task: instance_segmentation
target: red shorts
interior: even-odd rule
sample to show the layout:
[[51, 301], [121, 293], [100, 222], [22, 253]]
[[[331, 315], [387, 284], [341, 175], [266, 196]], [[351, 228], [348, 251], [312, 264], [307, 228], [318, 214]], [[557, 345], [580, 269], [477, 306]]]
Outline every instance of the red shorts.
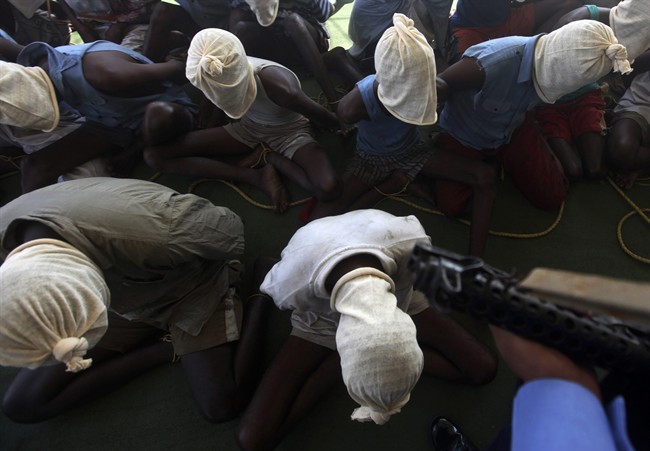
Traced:
[[548, 138], [555, 138], [562, 139], [570, 143], [576, 138], [587, 132], [594, 132], [602, 135], [605, 130], [604, 110], [605, 104], [600, 89], [596, 89], [566, 103], [547, 105], [540, 107], [537, 112], [537, 118], [543, 133]]
[[[501, 163], [505, 173], [509, 175], [520, 192], [536, 207], [549, 210], [556, 209], [563, 203], [567, 195], [569, 184], [561, 165], [549, 147], [540, 129], [529, 114], [524, 122], [514, 133], [509, 143], [493, 151], [485, 152], [466, 147], [450, 135], [443, 132], [438, 139], [437, 146], [442, 149], [453, 152], [472, 159], [484, 160], [491, 156]], [[448, 216], [457, 216], [464, 212], [473, 194], [471, 186], [460, 183], [442, 180], [437, 180], [435, 186], [436, 203], [441, 211]]]
[[476, 44], [490, 40], [507, 36], [529, 36], [534, 33], [535, 23], [535, 13], [534, 2], [517, 7], [511, 8], [508, 18], [499, 26], [493, 27], [457, 28], [453, 29], [451, 33], [447, 60], [451, 64], [459, 60], [464, 52], [470, 47]]

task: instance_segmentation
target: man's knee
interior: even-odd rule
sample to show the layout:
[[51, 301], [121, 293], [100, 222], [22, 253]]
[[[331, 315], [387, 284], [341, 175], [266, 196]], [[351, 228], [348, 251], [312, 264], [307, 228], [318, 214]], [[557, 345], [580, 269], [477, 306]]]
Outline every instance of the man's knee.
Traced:
[[611, 137], [608, 144], [608, 156], [609, 158], [615, 166], [623, 168], [633, 167], [636, 162], [636, 157], [640, 144], [637, 140], [626, 134], [619, 133]]
[[239, 412], [233, 395], [230, 399], [222, 399], [218, 402], [210, 403], [209, 405], [205, 404], [199, 404], [199, 410], [201, 414], [208, 422], [216, 424], [229, 421], [237, 417]]
[[244, 416], [240, 422], [235, 433], [235, 438], [237, 443], [241, 449], [247, 451], [272, 449], [274, 447], [273, 438], [264, 436], [263, 432], [261, 433], [260, 429], [249, 423]]
[[45, 420], [45, 418], [41, 418], [38, 413], [39, 409], [19, 394], [14, 393], [10, 390], [5, 394], [0, 407], [5, 416], [14, 422], [19, 423], [33, 423]]
[[173, 21], [175, 16], [181, 12], [182, 8], [179, 6], [164, 2], [160, 2], [153, 9], [150, 21], [151, 24], [161, 25], [166, 24], [171, 24]]
[[341, 196], [343, 190], [343, 186], [341, 181], [337, 174], [328, 174], [321, 182], [317, 188], [318, 194], [317, 196], [320, 200], [328, 202], [336, 199]]
[[191, 114], [181, 107], [172, 103], [160, 101], [155, 101], [147, 105], [142, 124], [142, 130], [145, 142], [147, 146], [153, 146], [163, 144], [170, 141], [182, 133], [190, 131], [192, 127], [192, 121]]

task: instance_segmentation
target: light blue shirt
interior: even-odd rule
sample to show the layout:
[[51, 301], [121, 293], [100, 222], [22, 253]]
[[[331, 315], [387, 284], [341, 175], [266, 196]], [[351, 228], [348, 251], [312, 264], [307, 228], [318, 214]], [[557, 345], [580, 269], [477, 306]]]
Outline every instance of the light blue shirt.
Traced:
[[108, 41], [97, 41], [87, 44], [61, 46], [54, 48], [44, 42], [34, 42], [26, 46], [18, 55], [17, 63], [26, 66], [35, 66], [42, 57], [48, 56], [48, 74], [58, 92], [63, 97], [61, 102], [88, 119], [109, 127], [121, 127], [133, 130], [137, 129], [142, 122], [146, 106], [153, 101], [164, 101], [176, 103], [196, 111], [196, 106], [183, 90], [182, 86], [167, 84], [167, 89], [163, 93], [137, 97], [120, 97], [109, 95], [97, 90], [86, 81], [83, 71], [82, 58], [86, 53], [98, 51], [119, 51], [128, 55], [139, 63], [146, 64], [154, 64], [151, 60], [134, 51]]
[[523, 122], [527, 112], [541, 103], [533, 84], [533, 73], [534, 49], [537, 40], [541, 35], [530, 37], [514, 36], [496, 39], [472, 46], [463, 54], [463, 58], [476, 58], [485, 72], [485, 81], [481, 90], [469, 89], [451, 93], [445, 104], [440, 116], [440, 127], [464, 145], [478, 150], [487, 149], [496, 149], [509, 142], [513, 133]]

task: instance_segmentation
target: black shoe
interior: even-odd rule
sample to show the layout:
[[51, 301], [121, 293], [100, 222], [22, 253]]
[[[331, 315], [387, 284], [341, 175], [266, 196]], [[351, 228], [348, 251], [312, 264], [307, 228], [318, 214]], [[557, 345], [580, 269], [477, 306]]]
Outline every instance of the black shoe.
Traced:
[[480, 451], [462, 432], [451, 420], [443, 417], [437, 417], [432, 421], [431, 428], [431, 435], [434, 451]]

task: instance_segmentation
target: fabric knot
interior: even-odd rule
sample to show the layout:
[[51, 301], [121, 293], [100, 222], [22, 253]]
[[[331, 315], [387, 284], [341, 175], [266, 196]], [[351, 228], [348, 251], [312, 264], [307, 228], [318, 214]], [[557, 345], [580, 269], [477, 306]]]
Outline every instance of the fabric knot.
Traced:
[[626, 74], [631, 73], [632, 69], [628, 59], [627, 49], [621, 44], [618, 43], [609, 45], [605, 52], [607, 57], [612, 61], [613, 65], [613, 72], [619, 72], [622, 74]]
[[223, 72], [224, 64], [220, 59], [215, 57], [211, 55], [203, 55], [199, 63], [202, 69], [207, 75], [215, 77], [221, 76]]
[[366, 406], [361, 406], [363, 407], [356, 408], [351, 415], [351, 419], [355, 421], [363, 422], [367, 422], [372, 421], [378, 425], [382, 425], [386, 423], [390, 420], [391, 416], [400, 412], [401, 411], [401, 407], [388, 410], [379, 410]]
[[66, 369], [67, 372], [78, 372], [86, 369], [92, 365], [92, 359], [82, 359], [89, 347], [88, 341], [85, 338], [70, 337], [59, 340], [54, 347], [52, 353], [57, 360], [66, 364], [67, 368]]

